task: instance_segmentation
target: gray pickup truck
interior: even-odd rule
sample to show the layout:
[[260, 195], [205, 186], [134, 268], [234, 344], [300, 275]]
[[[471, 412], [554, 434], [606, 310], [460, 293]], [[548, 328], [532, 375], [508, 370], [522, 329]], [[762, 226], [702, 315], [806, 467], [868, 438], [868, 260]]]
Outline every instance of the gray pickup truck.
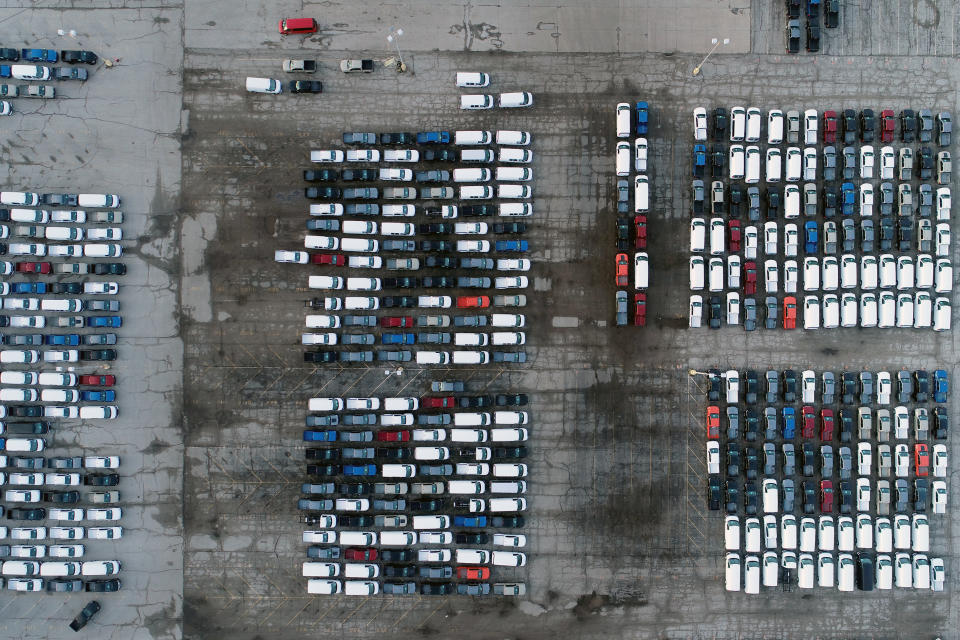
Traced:
[[285, 59], [282, 63], [282, 68], [284, 72], [293, 73], [299, 72], [302, 73], [315, 73], [317, 66], [315, 60], [297, 59]]
[[345, 73], [358, 73], [356, 72], [368, 73], [372, 72], [374, 67], [374, 63], [372, 59], [348, 59], [344, 60], [341, 60], [340, 65], [341, 71]]

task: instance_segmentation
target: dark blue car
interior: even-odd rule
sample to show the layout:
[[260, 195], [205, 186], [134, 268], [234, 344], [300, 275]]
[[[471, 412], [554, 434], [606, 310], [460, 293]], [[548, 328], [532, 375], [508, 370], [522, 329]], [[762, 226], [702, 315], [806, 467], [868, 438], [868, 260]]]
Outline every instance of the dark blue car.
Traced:
[[373, 476], [377, 474], [377, 467], [373, 464], [368, 464], [366, 465], [344, 465], [342, 471], [343, 475], [348, 476]]
[[81, 400], [87, 402], [114, 402], [116, 398], [116, 393], [112, 390], [102, 390], [98, 391], [81, 391]]
[[818, 227], [816, 221], [809, 221], [804, 224], [805, 246], [805, 252], [808, 254], [816, 254], [818, 246]]
[[934, 401], [937, 403], [946, 403], [949, 392], [949, 384], [948, 371], [941, 369], [939, 369], [934, 371], [934, 382], [933, 389]]
[[500, 240], [495, 242], [495, 251], [505, 251], [526, 252], [528, 249], [528, 240]]
[[456, 515], [454, 518], [454, 526], [459, 527], [487, 527], [487, 516], [468, 516]]
[[647, 134], [648, 130], [649, 109], [647, 101], [638, 101], [636, 104], [637, 135]]
[[42, 294], [47, 293], [47, 284], [43, 282], [37, 282], [33, 283], [27, 282], [16, 282], [11, 284], [11, 293], [25, 294], [30, 293]]
[[303, 430], [303, 440], [310, 442], [332, 442], [337, 440], [337, 431], [333, 430], [324, 430], [320, 431], [314, 430]]
[[842, 214], [845, 216], [850, 216], [854, 215], [854, 211], [856, 200], [856, 191], [853, 183], [845, 182], [841, 184], [842, 206]]
[[81, 343], [80, 336], [76, 334], [66, 334], [62, 335], [46, 335], [44, 338], [45, 344], [49, 345], [68, 346], [76, 346]]
[[430, 132], [421, 132], [417, 134], [416, 138], [418, 144], [435, 143], [450, 143], [450, 134], [446, 131], [432, 131]]
[[86, 327], [102, 327], [119, 328], [122, 324], [122, 318], [119, 316], [95, 316], [86, 318]]
[[53, 63], [58, 61], [58, 55], [55, 50], [39, 49], [21, 49], [21, 56], [24, 61], [37, 62], [49, 62]]
[[416, 340], [415, 334], [411, 333], [388, 333], [382, 335], [382, 344], [415, 344]]
[[785, 407], [782, 409], [783, 427], [783, 439], [793, 439], [795, 436], [795, 421], [796, 413], [794, 407]]

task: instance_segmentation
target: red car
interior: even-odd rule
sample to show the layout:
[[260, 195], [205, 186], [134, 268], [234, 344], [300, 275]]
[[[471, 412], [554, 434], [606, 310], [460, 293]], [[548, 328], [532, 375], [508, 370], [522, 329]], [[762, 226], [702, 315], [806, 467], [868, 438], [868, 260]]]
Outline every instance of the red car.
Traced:
[[916, 475], [919, 477], [926, 477], [929, 473], [929, 452], [928, 445], [921, 443], [915, 445], [915, 461]]
[[744, 264], [744, 295], [753, 295], [756, 293], [757, 281], [757, 267], [756, 263], [752, 261], [749, 261]]
[[450, 396], [448, 397], [426, 397], [421, 400], [421, 408], [451, 408], [455, 407], [455, 401], [454, 397]]
[[792, 296], [788, 296], [784, 298], [783, 305], [783, 329], [796, 329], [797, 307], [796, 298]]
[[89, 386], [113, 386], [116, 382], [116, 377], [113, 375], [81, 375], [79, 378], [79, 384]]
[[50, 262], [18, 262], [15, 266], [15, 271], [22, 273], [31, 273], [48, 274], [51, 272], [52, 266]]
[[375, 561], [378, 556], [377, 550], [372, 548], [349, 548], [344, 551], [344, 557], [346, 560]]
[[880, 134], [881, 142], [886, 143], [892, 142], [894, 138], [895, 124], [894, 111], [889, 109], [881, 111], [881, 123]]
[[834, 498], [832, 481], [828, 480], [822, 480], [820, 484], [820, 507], [821, 513], [832, 513], [833, 509], [833, 498]]
[[635, 305], [635, 309], [634, 322], [635, 326], [645, 326], [646, 322], [646, 295], [643, 293], [636, 293], [634, 297]]
[[647, 243], [647, 218], [643, 215], [637, 215], [634, 219], [636, 248], [641, 250], [646, 249]]
[[456, 307], [461, 309], [470, 308], [485, 308], [490, 306], [490, 299], [486, 296], [461, 296], [456, 298]]
[[836, 136], [838, 123], [836, 111], [830, 110], [826, 110], [823, 114], [823, 138], [825, 144], [834, 144], [836, 141]]
[[719, 439], [720, 415], [720, 411], [718, 406], [712, 405], [707, 407], [707, 438], [715, 440]]
[[616, 286], [620, 287], [624, 287], [628, 286], [629, 266], [629, 257], [624, 253], [620, 253], [616, 255]]
[[832, 409], [825, 409], [827, 408], [821, 410], [820, 419], [821, 419], [820, 440], [823, 442], [829, 442], [833, 440], [834, 424], [834, 414]]
[[409, 327], [414, 327], [414, 319], [410, 316], [386, 316], [381, 318], [380, 323], [381, 327], [386, 328]]
[[801, 410], [802, 419], [801, 424], [801, 437], [806, 438], [815, 438], [815, 411], [813, 407], [809, 406], [803, 406]]
[[330, 265], [334, 265], [341, 266], [346, 264], [345, 256], [341, 254], [311, 254], [311, 260], [313, 264]]
[[388, 442], [406, 442], [410, 440], [410, 432], [406, 430], [401, 430], [399, 431], [377, 431], [375, 437], [377, 441]]
[[457, 579], [474, 580], [486, 580], [490, 578], [490, 569], [486, 567], [457, 567]]
[[733, 219], [728, 222], [728, 250], [732, 253], [740, 251], [741, 237], [741, 224], [739, 220]]

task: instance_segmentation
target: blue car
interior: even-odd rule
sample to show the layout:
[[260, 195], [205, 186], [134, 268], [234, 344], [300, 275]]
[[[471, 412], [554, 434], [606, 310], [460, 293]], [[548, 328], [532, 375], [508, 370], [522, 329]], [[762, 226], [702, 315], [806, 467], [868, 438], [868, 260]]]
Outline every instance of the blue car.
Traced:
[[0, 65], [0, 78], [11, 78], [11, 65]]
[[782, 409], [783, 429], [783, 439], [793, 439], [795, 436], [795, 421], [796, 413], [794, 407], [785, 407]]
[[636, 105], [637, 133], [639, 135], [647, 134], [648, 130], [649, 109], [647, 101], [638, 101]]
[[42, 294], [47, 293], [47, 284], [43, 282], [29, 283], [31, 282], [16, 282], [11, 284], [11, 293], [26, 294], [31, 293]]
[[454, 526], [459, 527], [487, 527], [487, 516], [468, 516], [456, 515], [454, 518]]
[[122, 324], [122, 318], [119, 316], [95, 316], [86, 318], [86, 327], [102, 327], [119, 328]]
[[446, 131], [432, 131], [430, 132], [421, 132], [417, 134], [416, 139], [418, 144], [435, 143], [450, 143], [450, 133]]
[[416, 339], [415, 334], [411, 333], [388, 333], [382, 335], [382, 344], [416, 344]]
[[63, 335], [46, 335], [44, 338], [45, 344], [49, 345], [68, 346], [78, 346], [81, 342], [79, 334], [65, 334]]
[[373, 476], [377, 474], [377, 467], [373, 464], [368, 464], [366, 465], [344, 465], [342, 471], [343, 475], [348, 476]]
[[333, 430], [325, 430], [321, 431], [313, 430], [303, 430], [303, 440], [310, 442], [332, 442], [337, 440], [337, 431]]
[[58, 61], [58, 55], [55, 50], [41, 49], [21, 49], [21, 56], [23, 60], [33, 62], [49, 62], [54, 63]]
[[949, 390], [949, 384], [948, 371], [941, 369], [939, 369], [934, 371], [934, 383], [933, 388], [934, 401], [937, 403], [946, 403]]
[[706, 147], [702, 144], [695, 144], [693, 152], [693, 177], [698, 178], [702, 178], [704, 174], [706, 162]]
[[842, 207], [842, 215], [847, 216], [853, 216], [856, 202], [856, 191], [853, 183], [846, 182], [841, 185]]
[[81, 391], [81, 400], [87, 402], [114, 402], [116, 398], [116, 393], [112, 390], [101, 390], [97, 391]]
[[816, 221], [809, 221], [804, 224], [805, 244], [805, 252], [812, 255], [817, 253], [818, 237], [818, 227]]
[[526, 252], [528, 249], [528, 240], [500, 240], [495, 242], [495, 247], [496, 251], [505, 251]]

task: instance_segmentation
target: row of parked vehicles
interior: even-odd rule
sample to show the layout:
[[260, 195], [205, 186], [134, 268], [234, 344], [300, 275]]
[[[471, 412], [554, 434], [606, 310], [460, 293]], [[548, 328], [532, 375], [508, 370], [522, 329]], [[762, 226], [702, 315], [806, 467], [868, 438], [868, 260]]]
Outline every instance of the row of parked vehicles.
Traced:
[[[307, 481], [297, 507], [306, 514], [300, 518], [313, 529], [303, 532], [303, 541], [310, 544], [303, 568], [310, 593], [364, 595], [379, 593], [406, 594], [524, 595], [524, 583], [492, 583], [490, 566], [524, 567], [526, 554], [514, 550], [527, 546], [524, 534], [485, 532], [486, 527], [513, 529], [524, 525], [525, 498], [517, 496], [526, 492], [527, 465], [517, 461], [527, 457], [527, 447], [515, 443], [527, 441], [529, 417], [526, 393], [471, 396], [435, 395], [421, 397], [311, 397], [304, 442], [343, 443], [347, 446], [306, 449], [306, 459], [322, 463], [308, 465], [308, 475], [343, 475], [343, 483]], [[432, 390], [446, 393], [463, 391], [463, 382], [434, 382]], [[375, 431], [357, 432], [342, 428], [361, 425], [386, 427]], [[355, 475], [376, 478], [372, 484], [352, 482]], [[377, 448], [354, 444], [376, 441]], [[494, 551], [474, 547], [493, 543]], [[490, 481], [476, 477], [492, 474]], [[410, 442], [423, 443], [418, 446], [404, 446]]]

